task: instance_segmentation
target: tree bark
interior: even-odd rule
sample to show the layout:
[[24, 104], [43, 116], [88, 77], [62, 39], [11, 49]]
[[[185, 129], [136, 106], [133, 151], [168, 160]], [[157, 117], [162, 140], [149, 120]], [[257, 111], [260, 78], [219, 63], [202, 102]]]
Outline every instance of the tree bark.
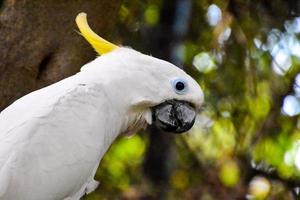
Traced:
[[84, 12], [88, 13], [89, 23], [96, 32], [105, 37], [111, 32], [121, 4], [121, 0], [79, 0], [75, 1], [71, 0], [45, 0], [41, 1], [27, 0], [0, 0], [0, 111], [20, 97], [32, 91], [53, 83], [74, 74], [79, 71], [81, 66], [96, 56], [92, 49], [76, 31], [75, 18], [79, 12]]

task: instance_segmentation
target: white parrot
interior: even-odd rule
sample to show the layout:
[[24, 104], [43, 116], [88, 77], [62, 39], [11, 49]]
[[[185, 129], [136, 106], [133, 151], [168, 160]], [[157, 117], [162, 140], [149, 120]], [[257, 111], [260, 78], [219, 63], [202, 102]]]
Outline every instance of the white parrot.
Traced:
[[133, 133], [153, 122], [163, 130], [175, 133], [180, 133], [189, 130], [193, 125], [197, 111], [203, 103], [203, 93], [198, 83], [183, 71], [170, 63], [141, 53], [129, 48], [119, 47], [103, 39], [93, 32], [88, 25], [85, 13], [81, 13], [77, 16], [76, 21], [81, 33], [101, 56], [82, 67], [79, 73], [49, 86], [33, 92], [19, 99], [0, 113], [0, 200], [77, 200], [84, 195], [91, 192], [98, 186], [98, 182], [93, 179], [102, 157], [118, 135]]

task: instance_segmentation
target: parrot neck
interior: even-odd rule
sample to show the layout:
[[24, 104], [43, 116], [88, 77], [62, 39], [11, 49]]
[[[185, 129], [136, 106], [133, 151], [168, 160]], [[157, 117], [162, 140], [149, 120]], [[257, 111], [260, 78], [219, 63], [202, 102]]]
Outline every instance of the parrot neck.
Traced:
[[[86, 131], [89, 136], [91, 136], [91, 140], [95, 143], [95, 146], [98, 146], [100, 151], [99, 162], [104, 155], [107, 150], [114, 141], [119, 135], [130, 135], [137, 132], [140, 129], [146, 127], [147, 124], [145, 118], [145, 114], [141, 111], [133, 110], [129, 109], [129, 104], [126, 98], [117, 98], [116, 90], [109, 89], [109, 87], [104, 83], [99, 83], [95, 84], [83, 84], [79, 87], [83, 87], [77, 95], [76, 93], [76, 98], [71, 99], [76, 99], [76, 102], [80, 102], [84, 103], [81, 106], [77, 107], [78, 111], [74, 111], [87, 118], [83, 121], [79, 123], [89, 124]], [[83, 91], [83, 94], [79, 94]]]
[[95, 66], [91, 65], [84, 68], [81, 72], [77, 74], [81, 84], [85, 84], [91, 89], [96, 91], [98, 97], [94, 100], [98, 105], [96, 106], [103, 115], [107, 118], [111, 118], [108, 121], [115, 131], [108, 133], [111, 138], [114, 139], [121, 134], [130, 135], [134, 133], [140, 129], [145, 127], [151, 120], [152, 116], [149, 110], [145, 111], [142, 109], [132, 109], [133, 103], [133, 99], [132, 97], [136, 94], [133, 94], [130, 85], [124, 90], [124, 83], [128, 82], [128, 80], [120, 77], [118, 72], [114, 73], [113, 74], [114, 70], [106, 70], [106, 68], [102, 69], [101, 73], [96, 72], [101, 66]]

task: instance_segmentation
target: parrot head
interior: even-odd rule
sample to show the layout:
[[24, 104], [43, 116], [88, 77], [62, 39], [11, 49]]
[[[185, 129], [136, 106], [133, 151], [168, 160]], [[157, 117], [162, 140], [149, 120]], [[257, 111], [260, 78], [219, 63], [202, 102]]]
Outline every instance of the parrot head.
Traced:
[[[94, 83], [101, 79], [102, 84], [109, 84], [112, 89], [105, 91], [108, 96], [110, 96], [115, 103], [114, 105], [119, 106], [120, 114], [125, 114], [125, 116], [129, 116], [122, 132], [133, 132], [140, 128], [146, 124], [154, 124], [165, 132], [180, 133], [187, 131], [193, 126], [197, 114], [204, 100], [202, 90], [196, 81], [182, 70], [170, 63], [163, 60], [148, 56], [132, 49], [115, 45], [105, 40], [92, 31], [88, 25], [85, 13], [81, 13], [76, 17], [76, 22], [82, 35], [92, 46], [100, 56], [93, 61], [83, 66], [80, 72], [89, 76], [88, 80]], [[121, 113], [123, 109], [125, 113]]]

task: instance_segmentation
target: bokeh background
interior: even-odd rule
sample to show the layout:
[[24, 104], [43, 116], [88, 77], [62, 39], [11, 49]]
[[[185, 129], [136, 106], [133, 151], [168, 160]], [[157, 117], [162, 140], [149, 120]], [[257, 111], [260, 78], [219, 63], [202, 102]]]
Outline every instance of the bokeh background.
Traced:
[[158, 0], [69, 1], [23, 1], [0, 0], [0, 108], [4, 108], [17, 98], [31, 91], [59, 80], [77, 72], [82, 64], [97, 56], [75, 31], [74, 18], [78, 12], [85, 11], [94, 30], [117, 44], [128, 46], [147, 54], [170, 61], [193, 76], [201, 86], [205, 95], [205, 103], [192, 130], [182, 136], [159, 132], [154, 126], [129, 138], [121, 137], [113, 144], [103, 159], [95, 177], [102, 182], [97, 190], [84, 198], [89, 200], [106, 199], [163, 199], [236, 200], [240, 199], [295, 200], [300, 198], [300, 73], [300, 2], [296, 0]]
[[[158, 141], [149, 135], [154, 131], [140, 133], [129, 139], [121, 138], [114, 144], [104, 159], [97, 175], [103, 184], [99, 189], [99, 196], [107, 198], [119, 198], [136, 199], [150, 197], [165, 199], [199, 199], [203, 200], [224, 199], [300, 199], [300, 139], [299, 121], [300, 105], [300, 74], [299, 76], [300, 46], [299, 36], [300, 28], [300, 1], [244, 1], [240, 0], [218, 1], [204, 0], [160, 1], [156, 0], [140, 1], [128, 0], [123, 2], [119, 14], [117, 30], [112, 36], [117, 43], [130, 46], [142, 52], [171, 61], [194, 77], [204, 90], [206, 102], [195, 126], [189, 133], [172, 137]], [[160, 172], [149, 172], [149, 157], [154, 162], [160, 162], [152, 171], [166, 170], [167, 175], [156, 175]], [[167, 154], [163, 160], [151, 157], [148, 153]], [[166, 179], [163, 183], [148, 175], [155, 175]], [[149, 145], [154, 145], [158, 150], [149, 150]], [[159, 144], [170, 146], [162, 149]], [[164, 141], [171, 140], [170, 144]]]

